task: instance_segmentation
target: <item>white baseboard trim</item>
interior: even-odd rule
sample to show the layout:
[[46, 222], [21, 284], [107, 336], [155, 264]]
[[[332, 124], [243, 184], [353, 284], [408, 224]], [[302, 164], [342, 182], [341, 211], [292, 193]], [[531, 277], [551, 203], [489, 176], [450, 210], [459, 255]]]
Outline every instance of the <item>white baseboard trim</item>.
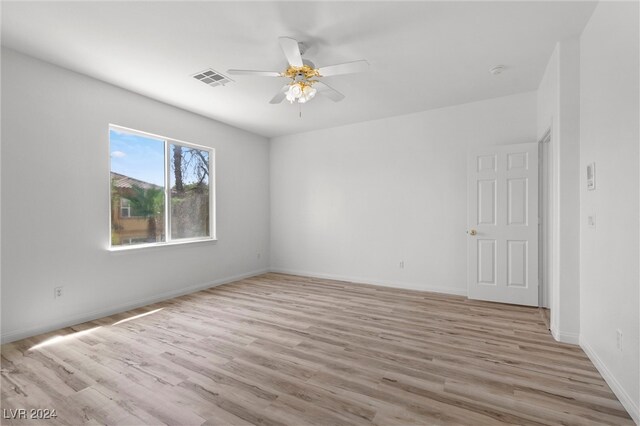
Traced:
[[456, 289], [426, 285], [422, 283], [413, 283], [396, 281], [376, 280], [365, 278], [322, 273], [271, 267], [270, 272], [303, 276], [315, 278], [336, 280], [364, 284], [368, 284], [387, 287], [423, 291], [463, 296], [467, 296], [467, 289]]
[[44, 333], [94, 320], [115, 314], [166, 300], [220, 285], [263, 274], [271, 271], [267, 268], [263, 269], [218, 279], [213, 281], [194, 285], [179, 289], [169, 291], [146, 298], [100, 310], [75, 315], [44, 325], [40, 325], [19, 330], [3, 333], [0, 337], [0, 341], [2, 344], [38, 335]]
[[629, 395], [616, 379], [604, 363], [599, 357], [590, 345], [586, 342], [584, 338], [580, 338], [580, 345], [601, 375], [637, 425], [640, 425], [640, 411], [637, 404]]
[[554, 328], [551, 328], [551, 333], [555, 340], [559, 342], [576, 345], [580, 344], [579, 343], [579, 334], [577, 333], [563, 332], [558, 330]]

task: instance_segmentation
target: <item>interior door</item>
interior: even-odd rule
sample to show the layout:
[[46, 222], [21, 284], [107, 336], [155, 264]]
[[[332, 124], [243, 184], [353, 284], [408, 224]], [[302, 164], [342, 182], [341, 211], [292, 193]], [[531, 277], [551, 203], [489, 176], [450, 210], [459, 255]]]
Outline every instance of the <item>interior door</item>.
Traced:
[[538, 305], [538, 143], [529, 143], [489, 147], [470, 151], [468, 159], [468, 298], [475, 299], [534, 306]]

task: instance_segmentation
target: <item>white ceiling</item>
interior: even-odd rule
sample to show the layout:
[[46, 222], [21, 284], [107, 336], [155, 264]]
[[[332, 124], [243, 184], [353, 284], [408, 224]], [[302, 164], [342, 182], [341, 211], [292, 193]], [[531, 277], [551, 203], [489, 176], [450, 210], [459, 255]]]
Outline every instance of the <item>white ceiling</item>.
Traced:
[[[2, 45], [165, 102], [268, 137], [358, 122], [502, 96], [536, 89], [556, 41], [580, 33], [594, 9], [594, 2], [251, 2], [2, 2]], [[235, 82], [225, 87], [212, 88], [192, 78], [193, 74], [207, 68], [223, 72], [230, 68], [282, 71], [287, 66], [278, 43], [278, 36], [291, 36], [310, 47], [304, 57], [321, 66], [366, 58], [372, 67], [369, 73], [328, 77], [323, 80], [347, 96], [340, 104], [319, 96], [302, 107], [303, 117], [298, 118], [299, 108], [286, 102], [276, 105], [267, 103], [286, 80], [278, 78], [232, 76]], [[488, 68], [503, 63], [508, 69], [498, 77], [490, 75]]]

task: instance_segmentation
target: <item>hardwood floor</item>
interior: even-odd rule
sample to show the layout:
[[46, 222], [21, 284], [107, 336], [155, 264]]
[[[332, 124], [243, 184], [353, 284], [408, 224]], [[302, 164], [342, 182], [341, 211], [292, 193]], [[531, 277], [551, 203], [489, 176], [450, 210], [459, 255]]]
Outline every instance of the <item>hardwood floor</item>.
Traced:
[[2, 424], [128, 425], [147, 424], [193, 425], [323, 425], [370, 424], [380, 425], [439, 424], [485, 425], [492, 424], [593, 424], [632, 425], [631, 419], [580, 348], [555, 342], [550, 336], [537, 309], [473, 301], [460, 297], [277, 274], [266, 274], [3, 346], [1, 399], [4, 417], [10, 417], [9, 409], [56, 409], [57, 418], [51, 420], [3, 419]]

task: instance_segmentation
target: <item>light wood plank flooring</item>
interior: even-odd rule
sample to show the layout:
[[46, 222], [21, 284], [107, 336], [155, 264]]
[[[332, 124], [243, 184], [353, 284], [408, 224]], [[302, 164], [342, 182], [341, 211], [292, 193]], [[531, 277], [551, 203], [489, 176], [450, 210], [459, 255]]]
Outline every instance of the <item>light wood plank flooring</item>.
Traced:
[[56, 409], [56, 420], [2, 420], [2, 424], [128, 425], [149, 424], [188, 425], [360, 425], [455, 424], [459, 425], [518, 424], [632, 425], [629, 416], [580, 348], [555, 342], [548, 333], [538, 309], [466, 300], [460, 297], [277, 274], [266, 274], [3, 346], [1, 400], [6, 415], [9, 409]]

